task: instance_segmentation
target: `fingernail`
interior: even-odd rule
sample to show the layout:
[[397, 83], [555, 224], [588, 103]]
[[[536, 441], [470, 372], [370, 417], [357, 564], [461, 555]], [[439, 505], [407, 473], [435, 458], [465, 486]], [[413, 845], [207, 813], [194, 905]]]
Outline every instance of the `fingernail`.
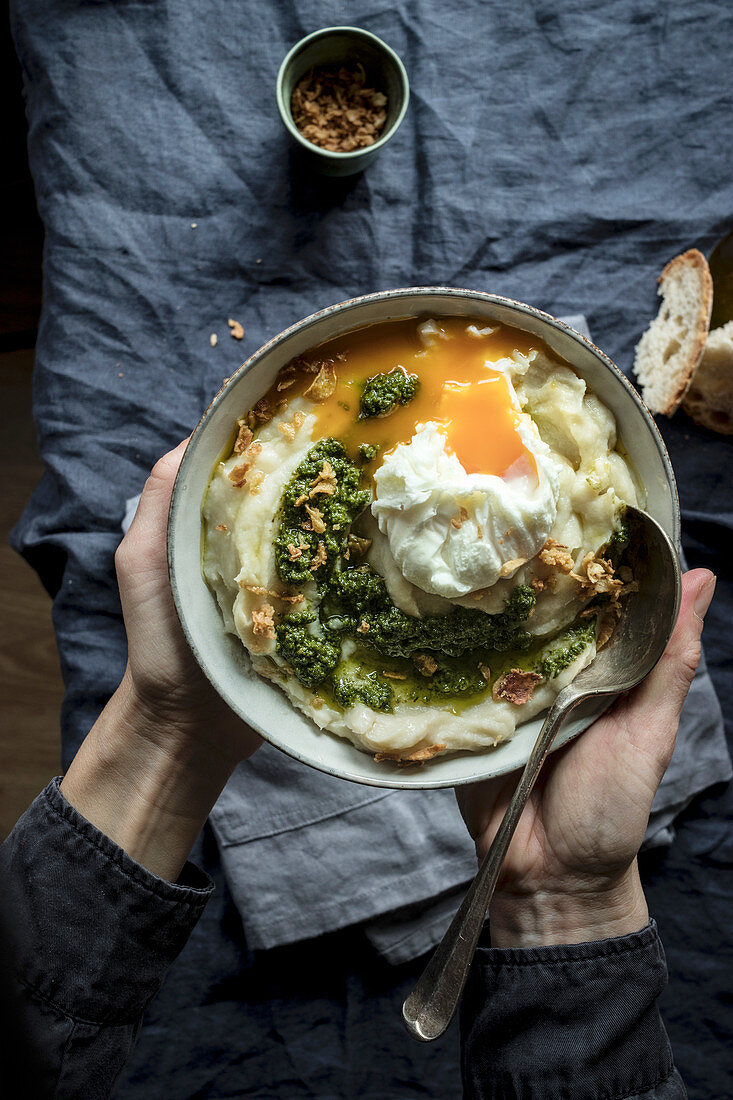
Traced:
[[694, 613], [698, 620], [702, 623], [712, 600], [715, 590], [717, 578], [713, 575], [701, 588], [696, 597], [694, 603]]

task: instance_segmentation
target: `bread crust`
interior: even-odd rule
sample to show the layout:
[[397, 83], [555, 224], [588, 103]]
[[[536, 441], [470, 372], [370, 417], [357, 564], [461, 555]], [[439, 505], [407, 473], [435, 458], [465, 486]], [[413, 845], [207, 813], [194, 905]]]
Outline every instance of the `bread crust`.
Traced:
[[[658, 292], [662, 299], [657, 315], [651, 322], [637, 345], [634, 368], [642, 389], [642, 396], [653, 412], [671, 416], [679, 406], [688, 390], [697, 367], [702, 358], [709, 328], [713, 296], [712, 280], [706, 258], [698, 249], [691, 249], [669, 260], [658, 278]], [[664, 314], [675, 296], [684, 292], [687, 301], [684, 306], [685, 330], [684, 353], [675, 354], [671, 365], [656, 345], [670, 327]]]
[[696, 270], [701, 284], [701, 294], [695, 324], [695, 334], [685, 371], [681, 374], [679, 384], [667, 405], [662, 411], [664, 415], [671, 416], [680, 405], [691, 384], [693, 376], [702, 358], [708, 334], [712, 310], [713, 292], [712, 279], [707, 260], [698, 249], [691, 249], [673, 258], [666, 266], [657, 280], [661, 288], [665, 280], [676, 277], [683, 267], [688, 266]]
[[709, 333], [702, 359], [695, 373], [690, 387], [683, 401], [683, 409], [695, 422], [708, 429], [724, 435], [733, 435], [733, 320]]

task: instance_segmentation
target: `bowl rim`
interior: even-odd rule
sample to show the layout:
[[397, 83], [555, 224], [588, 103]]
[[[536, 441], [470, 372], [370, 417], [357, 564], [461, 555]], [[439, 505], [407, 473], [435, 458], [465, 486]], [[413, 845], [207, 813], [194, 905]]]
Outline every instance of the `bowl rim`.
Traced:
[[[464, 301], [477, 300], [490, 305], [507, 306], [560, 330], [589, 349], [617, 379], [637, 406], [648, 426], [664, 469], [671, 495], [672, 515], [671, 541], [680, 554], [681, 515], [676, 479], [666, 446], [649, 409], [626, 377], [611, 359], [587, 337], [565, 322], [535, 307], [508, 297], [487, 292], [452, 287], [422, 286], [379, 291], [344, 300], [315, 311], [283, 330], [260, 347], [227, 379], [206, 408], [190, 436], [174, 482], [169, 509], [166, 536], [166, 549], [169, 577], [176, 613], [187, 642], [200, 668], [215, 690], [235, 713], [240, 713], [224, 685], [214, 682], [199, 647], [188, 626], [174, 566], [173, 519], [180, 502], [179, 487], [184, 481], [194, 454], [196, 441], [217, 409], [240, 378], [272, 351], [324, 318], [337, 313], [346, 315], [366, 304], [435, 295], [451, 297]], [[332, 776], [371, 787], [391, 789], [439, 789], [466, 785], [490, 776], [470, 775], [449, 780], [430, 779], [428, 771], [417, 784], [413, 778], [401, 780], [399, 775], [388, 774], [383, 778], [352, 773], [323, 762], [317, 763], [293, 747], [274, 742], [270, 733], [256, 720], [242, 717], [269, 744], [301, 763]], [[491, 778], [502, 776], [517, 768], [508, 766], [491, 773]], [[578, 736], [574, 733], [571, 738], [558, 737], [552, 751]], [[616, 697], [609, 696], [598, 716], [613, 703]]]
[[[409, 104], [410, 96], [410, 86], [405, 66], [396, 51], [375, 34], [362, 28], [348, 25], [338, 25], [319, 29], [303, 37], [293, 45], [281, 62], [276, 81], [276, 98], [279, 113], [285, 127], [298, 144], [309, 152], [342, 163], [348, 163], [369, 154], [379, 151], [390, 139], [401, 125]], [[348, 151], [326, 150], [305, 138], [294, 124], [289, 106], [286, 102], [283, 89], [286, 73], [297, 55], [305, 46], [318, 39], [337, 33], [347, 34], [369, 41], [384, 53], [394, 66], [402, 87], [402, 103], [399, 111], [392, 123], [373, 144]]]

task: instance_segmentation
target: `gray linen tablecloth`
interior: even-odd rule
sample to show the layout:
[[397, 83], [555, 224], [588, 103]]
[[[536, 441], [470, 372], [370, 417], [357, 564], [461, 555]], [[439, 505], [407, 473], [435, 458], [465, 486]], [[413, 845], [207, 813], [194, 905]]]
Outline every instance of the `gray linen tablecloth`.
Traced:
[[[694, 245], [705, 251], [730, 227], [733, 198], [731, 51], [733, 8], [710, 0], [538, 0], [514, 5], [492, 0], [360, 0], [348, 6], [328, 0], [142, 2], [138, 0], [11, 0], [13, 31], [24, 74], [31, 166], [45, 229], [44, 306], [36, 351], [35, 415], [46, 472], [15, 533], [14, 544], [36, 568], [54, 598], [54, 619], [67, 691], [62, 716], [63, 759], [66, 765], [122, 675], [127, 651], [112, 566], [122, 512], [159, 454], [189, 433], [222, 380], [261, 344], [301, 316], [355, 294], [404, 285], [447, 285], [487, 290], [531, 303], [555, 315], [584, 311], [597, 343], [626, 371], [640, 334], [655, 311], [655, 277], [672, 255]], [[384, 967], [356, 928], [272, 951], [248, 953], [208, 829], [195, 855], [222, 885], [150, 1010], [120, 1096], [175, 1097], [240, 1095], [248, 1079], [252, 1097], [458, 1097], [451, 1040], [408, 1051], [398, 1009], [418, 966]], [[730, 1095], [731, 790], [717, 785], [677, 820], [677, 842], [642, 859], [644, 883], [670, 959], [671, 986], [664, 1003], [676, 1057], [695, 1100]], [[382, 36], [405, 61], [413, 94], [400, 132], [363, 176], [339, 184], [309, 175], [289, 147], [275, 107], [274, 84], [279, 61], [303, 33], [347, 20]], [[683, 541], [691, 563], [712, 567], [720, 581], [705, 627], [708, 661], [729, 728], [733, 704], [731, 533], [733, 526], [731, 440], [697, 428], [682, 414], [659, 424], [677, 473], [683, 514]], [[260, 838], [222, 847], [224, 857], [254, 894], [278, 881], [284, 895], [331, 856], [297, 840], [309, 863], [281, 868], [272, 827], [251, 804]], [[718, 712], [704, 701], [686, 738], [690, 754], [667, 780], [671, 814], [694, 789], [729, 776], [728, 761], [705, 754]], [[385, 951], [429, 934], [428, 899], [395, 923], [386, 911], [405, 900], [389, 892], [369, 927], [374, 941], [385, 927]], [[359, 845], [378, 846], [382, 834], [363, 807], [339, 815], [339, 842], [359, 866]], [[277, 756], [279, 804], [309, 774]], [[422, 844], [410, 833], [392, 884], [415, 867]], [[228, 335], [229, 316], [246, 326], [241, 345]], [[324, 822], [278, 837], [320, 835]], [[373, 805], [373, 811], [408, 800], [391, 794]], [[266, 862], [258, 875], [247, 860], [248, 848]], [[345, 895], [342, 922], [358, 919]], [[261, 914], [244, 915], [255, 932]]]

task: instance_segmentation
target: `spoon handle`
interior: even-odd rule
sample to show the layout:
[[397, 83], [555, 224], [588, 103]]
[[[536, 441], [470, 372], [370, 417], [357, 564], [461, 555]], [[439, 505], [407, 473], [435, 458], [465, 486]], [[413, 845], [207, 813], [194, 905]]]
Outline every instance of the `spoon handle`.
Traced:
[[580, 700], [571, 685], [558, 695], [544, 722], [530, 756], [493, 842], [460, 907], [430, 961], [403, 1006], [403, 1019], [409, 1033], [416, 1039], [426, 1042], [436, 1039], [445, 1031], [455, 1014], [503, 861], [520, 817], [540, 771], [564, 718]]

